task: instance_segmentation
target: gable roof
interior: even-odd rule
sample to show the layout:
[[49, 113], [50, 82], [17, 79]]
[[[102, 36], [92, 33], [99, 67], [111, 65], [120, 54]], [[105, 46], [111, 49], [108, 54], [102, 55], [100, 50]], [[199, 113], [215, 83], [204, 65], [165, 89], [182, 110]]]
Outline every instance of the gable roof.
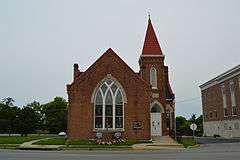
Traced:
[[109, 54], [111, 54], [124, 65], [129, 69], [131, 73], [146, 85], [150, 86], [150, 84], [149, 84], [136, 73], [118, 56], [110, 47], [108, 50], [103, 53], [103, 55], [98, 58], [85, 72], [81, 72], [81, 75], [76, 78], [72, 84], [76, 81], [80, 80], [82, 78], [92, 70], [96, 64], [100, 62], [105, 57], [109, 56]]
[[156, 35], [152, 24], [151, 21], [150, 16], [148, 20], [148, 25], [145, 37], [144, 45], [143, 46], [142, 55], [162, 55], [162, 51], [161, 49]]
[[220, 83], [224, 82], [224, 81], [236, 76], [239, 76], [240, 74], [240, 65], [238, 65], [230, 69], [216, 77], [210, 80], [199, 86], [201, 90], [204, 90], [210, 87]]

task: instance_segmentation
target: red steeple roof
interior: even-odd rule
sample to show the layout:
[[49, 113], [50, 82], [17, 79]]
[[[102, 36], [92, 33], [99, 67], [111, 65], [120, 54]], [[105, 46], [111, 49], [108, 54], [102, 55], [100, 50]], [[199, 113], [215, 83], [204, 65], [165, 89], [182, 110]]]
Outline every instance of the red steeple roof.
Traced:
[[153, 27], [151, 21], [150, 16], [148, 20], [148, 25], [147, 29], [144, 43], [142, 53], [144, 55], [162, 55], [162, 52], [156, 35]]

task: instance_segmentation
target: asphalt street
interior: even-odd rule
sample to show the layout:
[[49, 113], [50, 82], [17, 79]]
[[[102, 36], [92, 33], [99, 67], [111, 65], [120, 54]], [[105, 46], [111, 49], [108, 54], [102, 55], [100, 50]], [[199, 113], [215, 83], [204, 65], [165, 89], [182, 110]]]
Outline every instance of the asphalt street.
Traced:
[[18, 150], [0, 150], [0, 160], [44, 160], [42, 159], [49, 160], [113, 160], [111, 159], [118, 160], [155, 160], [159, 159], [170, 160], [209, 160], [207, 159], [216, 160], [234, 160], [239, 159], [240, 155], [240, 143], [225, 143], [221, 144], [220, 143], [216, 144], [204, 144], [199, 148], [179, 150], [171, 150], [149, 151], [40, 151]]

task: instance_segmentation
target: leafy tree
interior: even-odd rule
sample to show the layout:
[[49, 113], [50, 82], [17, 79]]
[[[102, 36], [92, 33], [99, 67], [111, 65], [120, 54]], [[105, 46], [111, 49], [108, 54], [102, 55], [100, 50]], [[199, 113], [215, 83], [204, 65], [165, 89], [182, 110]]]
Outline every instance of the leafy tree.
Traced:
[[10, 111], [10, 107], [5, 104], [1, 102], [0, 105], [0, 133], [7, 133], [9, 130], [10, 121], [8, 116]]
[[16, 121], [17, 115], [20, 109], [17, 107], [13, 105], [14, 100], [13, 99], [8, 97], [9, 98], [4, 98], [0, 104], [0, 133], [7, 133], [11, 134], [12, 133], [16, 133]]
[[25, 136], [30, 133], [35, 133], [35, 131], [39, 123], [39, 117], [35, 111], [33, 111], [35, 110], [27, 106], [25, 107], [23, 107], [19, 113], [17, 118], [18, 122], [18, 128], [19, 126], [18, 130], [20, 134], [21, 132], [21, 135], [25, 135]]
[[196, 114], [193, 113], [191, 116], [190, 120], [188, 120], [192, 123], [195, 123], [196, 119]]
[[196, 120], [195, 122], [198, 127], [197, 126], [196, 135], [198, 136], [202, 136], [203, 134], [203, 117], [201, 114]]
[[43, 129], [43, 119], [44, 115], [42, 111], [42, 107], [40, 103], [36, 101], [33, 101], [33, 102], [26, 105], [26, 107], [28, 107], [34, 110], [37, 121], [35, 129], [39, 130]]
[[12, 104], [16, 101], [14, 99], [10, 97], [5, 97], [7, 98], [2, 99], [2, 103], [8, 106], [14, 106], [14, 104]]
[[42, 111], [44, 116], [43, 121], [46, 131], [47, 130], [51, 133], [58, 133], [62, 131], [67, 131], [67, 103], [65, 99], [61, 97], [55, 97], [53, 101], [46, 104], [42, 105]]
[[202, 136], [203, 132], [203, 124], [202, 115], [201, 115], [197, 118], [196, 119], [196, 114], [192, 114], [190, 119], [187, 120], [185, 117], [180, 116], [176, 117], [176, 125], [177, 135], [184, 135], [191, 136], [192, 134], [192, 129], [191, 131], [190, 126], [193, 122], [194, 123], [197, 125], [197, 130], [195, 131], [195, 135], [198, 136]]
[[186, 119], [185, 117], [179, 116], [177, 117], [176, 118], [176, 127], [177, 135], [191, 135], [191, 133], [192, 133], [190, 128], [189, 127], [191, 123], [191, 122]]

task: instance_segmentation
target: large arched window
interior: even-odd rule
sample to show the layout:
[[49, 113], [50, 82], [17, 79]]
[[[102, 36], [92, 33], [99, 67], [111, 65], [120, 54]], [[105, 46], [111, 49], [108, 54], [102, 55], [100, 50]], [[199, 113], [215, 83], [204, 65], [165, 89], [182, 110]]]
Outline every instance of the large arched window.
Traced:
[[97, 90], [96, 92], [94, 104], [95, 109], [94, 110], [94, 123], [95, 129], [122, 129], [123, 127], [123, 112], [124, 114], [123, 107], [124, 104], [123, 99], [123, 95], [120, 87], [116, 82], [111, 79], [106, 79], [100, 86]]
[[157, 70], [153, 67], [151, 67], [150, 72], [150, 83], [152, 87], [153, 88], [157, 88]]

